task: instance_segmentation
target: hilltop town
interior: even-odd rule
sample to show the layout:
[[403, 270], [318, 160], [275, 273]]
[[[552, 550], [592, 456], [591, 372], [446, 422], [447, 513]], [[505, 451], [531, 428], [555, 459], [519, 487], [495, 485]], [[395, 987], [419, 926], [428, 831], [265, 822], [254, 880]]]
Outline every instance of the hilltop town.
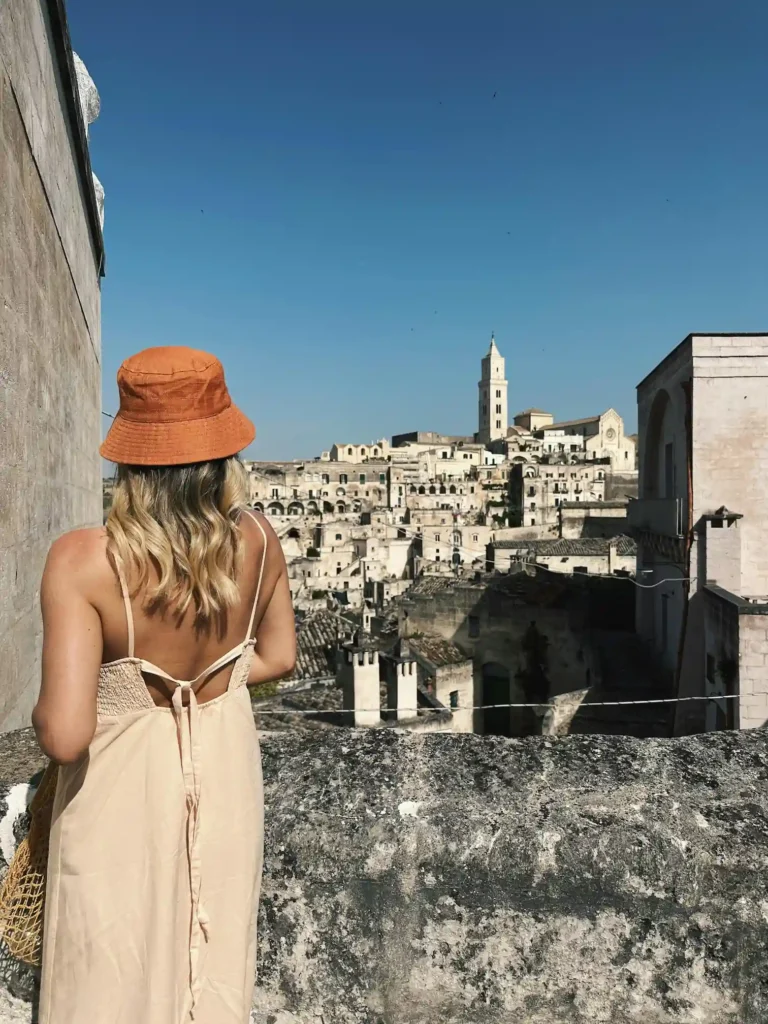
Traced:
[[[550, 411], [528, 408], [508, 418], [505, 360], [493, 336], [482, 362], [478, 391], [478, 429], [473, 436], [445, 436], [423, 430], [369, 442], [338, 442], [309, 462], [247, 463], [251, 505], [269, 516], [284, 547], [298, 622], [299, 660], [294, 676], [255, 704], [265, 726], [327, 727], [331, 724], [522, 735], [534, 733], [611, 732], [649, 736], [758, 725], [768, 720], [768, 692], [761, 675], [768, 646], [765, 626], [768, 588], [760, 539], [761, 503], [745, 472], [723, 467], [724, 437], [718, 407], [747, 426], [762, 397], [760, 369], [768, 359], [768, 338], [763, 335], [690, 335], [638, 386], [638, 435], [626, 434], [622, 417], [614, 409], [562, 422]], [[692, 414], [693, 387], [702, 398]]]
[[[292, 680], [282, 686], [286, 722], [374, 725], [389, 722], [416, 728], [513, 734], [563, 726], [573, 718], [587, 689], [603, 677], [599, 646], [572, 624], [574, 609], [604, 601], [605, 586], [635, 575], [636, 543], [627, 534], [627, 507], [638, 488], [637, 437], [625, 433], [623, 418], [613, 408], [578, 420], [558, 421], [553, 413], [529, 407], [509, 419], [504, 358], [493, 335], [482, 361], [478, 386], [477, 431], [472, 436], [447, 436], [425, 430], [367, 442], [336, 442], [314, 459], [285, 462], [247, 462], [250, 504], [270, 518], [285, 550], [299, 633], [299, 664]], [[547, 609], [503, 616], [502, 622], [480, 624], [485, 606], [538, 603], [547, 594]], [[562, 711], [512, 713], [509, 708], [478, 711], [476, 706], [561, 698]], [[625, 630], [631, 630], [632, 598], [625, 585], [615, 599]], [[468, 599], [477, 604], [474, 615], [462, 616], [458, 607]], [[600, 595], [584, 578], [594, 577]]]
[[296, 609], [308, 613], [331, 602], [354, 611], [405, 593], [424, 574], [462, 574], [534, 562], [558, 571], [603, 574], [634, 572], [634, 548], [620, 541], [629, 497], [637, 494], [636, 437], [625, 434], [622, 417], [613, 409], [582, 419], [558, 423], [552, 413], [526, 408], [508, 423], [505, 361], [493, 336], [482, 364], [478, 403], [478, 431], [472, 436], [448, 436], [426, 431], [399, 434], [366, 444], [336, 442], [311, 461], [247, 462], [251, 506], [270, 517], [286, 552]]

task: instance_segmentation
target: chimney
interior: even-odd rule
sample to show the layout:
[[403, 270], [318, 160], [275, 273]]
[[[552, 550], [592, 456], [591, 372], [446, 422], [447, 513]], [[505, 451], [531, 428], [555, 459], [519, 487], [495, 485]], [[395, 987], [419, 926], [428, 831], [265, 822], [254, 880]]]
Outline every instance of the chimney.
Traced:
[[343, 708], [348, 709], [346, 716], [347, 724], [360, 728], [381, 725], [380, 697], [380, 671], [378, 650], [358, 632], [350, 643], [344, 645], [339, 653], [337, 669], [337, 681], [341, 684], [342, 690]]
[[391, 721], [400, 721], [414, 718], [416, 714], [418, 671], [417, 664], [406, 638], [401, 637], [397, 642], [393, 652], [382, 661], [384, 678], [386, 682], [387, 698], [387, 718]]
[[699, 540], [703, 548], [700, 565], [703, 563], [702, 583], [716, 585], [736, 595], [741, 595], [741, 532], [739, 528], [742, 515], [730, 512], [723, 506], [713, 514], [702, 517], [702, 527], [699, 531]]

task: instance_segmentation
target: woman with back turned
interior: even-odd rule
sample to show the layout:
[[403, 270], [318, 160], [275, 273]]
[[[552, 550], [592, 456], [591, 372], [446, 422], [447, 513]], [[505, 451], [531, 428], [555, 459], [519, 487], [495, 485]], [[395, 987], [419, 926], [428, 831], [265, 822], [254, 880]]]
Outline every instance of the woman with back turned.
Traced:
[[43, 680], [33, 721], [41, 747], [59, 766], [49, 853], [39, 1024], [247, 1024], [254, 985], [257, 911], [262, 861], [263, 807], [260, 756], [247, 685], [288, 675], [295, 661], [294, 623], [285, 564], [278, 541], [266, 521], [246, 509], [246, 477], [237, 454], [255, 438], [252, 423], [231, 403], [220, 362], [206, 353], [175, 347], [149, 349], [127, 360], [119, 370], [120, 408], [100, 452], [119, 466], [107, 527], [74, 531], [58, 540], [50, 551], [41, 588], [44, 629]]

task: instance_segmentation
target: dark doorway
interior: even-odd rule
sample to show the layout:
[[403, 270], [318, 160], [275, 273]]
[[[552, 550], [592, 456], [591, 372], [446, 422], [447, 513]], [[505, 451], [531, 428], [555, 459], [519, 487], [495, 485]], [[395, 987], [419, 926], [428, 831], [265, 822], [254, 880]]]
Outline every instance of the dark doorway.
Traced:
[[482, 703], [485, 708], [483, 712], [483, 732], [488, 735], [511, 736], [511, 724], [510, 709], [506, 707], [488, 707], [488, 705], [509, 704], [511, 691], [509, 670], [499, 663], [486, 663], [482, 669]]
[[669, 499], [675, 497], [676, 488], [674, 458], [674, 448], [672, 442], [665, 444], [664, 455], [664, 497]]

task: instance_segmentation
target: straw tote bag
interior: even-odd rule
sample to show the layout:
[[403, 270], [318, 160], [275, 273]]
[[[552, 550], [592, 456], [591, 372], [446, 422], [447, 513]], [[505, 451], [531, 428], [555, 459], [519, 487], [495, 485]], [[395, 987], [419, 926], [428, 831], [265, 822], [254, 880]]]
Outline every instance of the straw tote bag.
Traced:
[[30, 804], [31, 821], [28, 833], [17, 848], [0, 887], [0, 937], [13, 957], [32, 966], [39, 966], [41, 962], [42, 938], [45, 902], [45, 891], [51, 822], [58, 775], [58, 766], [50, 762], [46, 768]]

